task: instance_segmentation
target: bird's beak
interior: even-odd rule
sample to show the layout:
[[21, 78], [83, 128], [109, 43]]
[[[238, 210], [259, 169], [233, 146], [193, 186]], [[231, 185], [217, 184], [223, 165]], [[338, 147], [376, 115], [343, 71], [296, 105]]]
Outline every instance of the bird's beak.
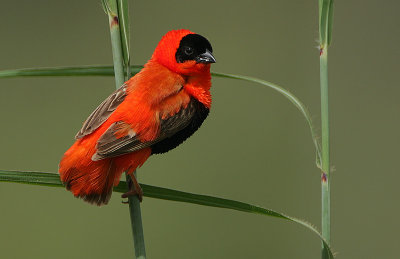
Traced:
[[216, 60], [212, 54], [208, 49], [205, 50], [207, 51], [197, 56], [195, 59], [197, 63], [207, 63], [205, 64], [211, 63], [215, 63], [216, 61]]

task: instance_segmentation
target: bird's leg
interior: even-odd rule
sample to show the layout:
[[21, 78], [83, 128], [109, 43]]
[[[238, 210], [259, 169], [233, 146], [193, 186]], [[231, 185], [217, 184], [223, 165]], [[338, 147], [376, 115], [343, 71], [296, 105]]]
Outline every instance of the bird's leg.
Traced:
[[[122, 198], [126, 198], [130, 196], [136, 195], [138, 198], [140, 202], [142, 202], [143, 196], [143, 191], [134, 174], [134, 172], [130, 172], [132, 173], [128, 173], [130, 177], [131, 181], [128, 182], [129, 188], [130, 190], [127, 192], [121, 195]], [[126, 203], [125, 201], [124, 203]]]

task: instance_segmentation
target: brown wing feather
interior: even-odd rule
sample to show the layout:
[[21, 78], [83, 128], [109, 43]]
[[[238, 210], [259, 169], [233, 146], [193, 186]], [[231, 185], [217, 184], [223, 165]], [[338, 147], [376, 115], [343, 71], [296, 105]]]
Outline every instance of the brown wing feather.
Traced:
[[128, 145], [132, 146], [133, 145], [139, 145], [142, 143], [137, 137], [134, 131], [130, 127], [129, 125], [121, 121], [112, 124], [103, 134], [97, 142], [96, 149], [97, 149], [96, 153], [92, 156], [92, 160], [95, 161], [103, 159], [109, 157], [113, 157], [121, 155], [128, 152], [124, 152]]
[[123, 127], [124, 122], [117, 122], [111, 125], [103, 135], [99, 139], [96, 146], [97, 152], [93, 155], [92, 160], [95, 161], [110, 157], [114, 157], [137, 151], [144, 148], [149, 147], [158, 142], [175, 134], [189, 125], [196, 111], [196, 107], [193, 101], [190, 101], [188, 105], [185, 109], [181, 109], [178, 113], [170, 117], [160, 121], [160, 134], [156, 140], [145, 142], [141, 142], [136, 134], [131, 129], [131, 133], [119, 138], [117, 136], [119, 135], [118, 131]]
[[126, 96], [126, 85], [122, 85], [119, 89], [114, 92], [97, 107], [90, 115], [83, 124], [81, 130], [76, 134], [75, 138], [78, 139], [90, 134], [96, 130], [103, 122], [107, 120], [112, 113], [124, 100]]

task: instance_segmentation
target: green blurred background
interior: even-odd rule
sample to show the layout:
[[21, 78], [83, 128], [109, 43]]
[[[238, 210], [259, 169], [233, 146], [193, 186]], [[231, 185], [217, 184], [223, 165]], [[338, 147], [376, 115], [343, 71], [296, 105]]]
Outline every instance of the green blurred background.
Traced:
[[[332, 244], [339, 258], [397, 258], [399, 240], [399, 171], [398, 166], [400, 137], [398, 72], [399, 73], [399, 1], [353, 1], [335, 1], [333, 41], [329, 52], [331, 117], [332, 163], [336, 170], [332, 176]], [[244, 82], [217, 78], [213, 80], [213, 105], [211, 114], [201, 129], [188, 142], [166, 155], [152, 157], [139, 172], [140, 181], [147, 184], [235, 199], [278, 210], [320, 226], [320, 173], [314, 162], [315, 154], [308, 127], [298, 110], [286, 99], [270, 89]], [[172, 0], [168, 1], [130, 1], [133, 64], [145, 64], [163, 34], [172, 29], [187, 28], [205, 36], [211, 41], [218, 63], [213, 66], [212, 71], [250, 75], [280, 84], [298, 96], [310, 109], [319, 129], [319, 73], [317, 11], [317, 1], [210, 1], [193, 2]], [[114, 195], [109, 205], [99, 208], [76, 199], [64, 189], [0, 183], [0, 258], [133, 258], [132, 237], [127, 206], [122, 204], [118, 193]], [[320, 258], [320, 241], [316, 236], [301, 226], [278, 219], [232, 211], [145, 198], [142, 207], [148, 258]], [[89, 114], [115, 88], [113, 77], [60, 77], [0, 79], [0, 106], [1, 130], [0, 169], [56, 172], [60, 157], [73, 142], [73, 137]], [[52, 66], [69, 66], [91, 64], [111, 64], [112, 60], [107, 18], [99, 1], [17, 1], [2, 1], [0, 11], [0, 69]]]

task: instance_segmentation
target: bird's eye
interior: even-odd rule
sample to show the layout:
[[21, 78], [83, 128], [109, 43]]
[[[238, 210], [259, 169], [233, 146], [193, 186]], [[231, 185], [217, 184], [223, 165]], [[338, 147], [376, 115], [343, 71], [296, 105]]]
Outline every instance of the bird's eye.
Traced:
[[189, 56], [193, 54], [194, 51], [193, 48], [189, 47], [185, 47], [185, 51], [184, 49], [185, 54]]

